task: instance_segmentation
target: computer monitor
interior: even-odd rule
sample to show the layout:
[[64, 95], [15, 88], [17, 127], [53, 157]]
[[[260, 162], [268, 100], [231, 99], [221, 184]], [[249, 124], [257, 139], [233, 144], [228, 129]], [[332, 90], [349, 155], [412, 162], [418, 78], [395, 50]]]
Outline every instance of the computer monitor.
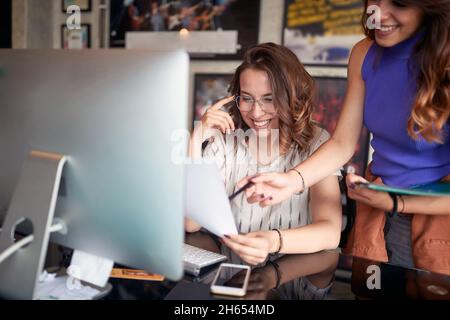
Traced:
[[[182, 249], [184, 236], [183, 217], [184, 167], [172, 159], [174, 144], [172, 137], [177, 130], [188, 130], [188, 82], [189, 58], [185, 52], [158, 52], [115, 50], [0, 50], [0, 208], [7, 208], [22, 171], [22, 166], [31, 149], [67, 155], [55, 209], [55, 217], [61, 218], [67, 226], [67, 235], [52, 234], [51, 241], [109, 259], [121, 264], [165, 275], [171, 279], [179, 279], [183, 274]], [[32, 181], [35, 189], [42, 187], [48, 181]]]

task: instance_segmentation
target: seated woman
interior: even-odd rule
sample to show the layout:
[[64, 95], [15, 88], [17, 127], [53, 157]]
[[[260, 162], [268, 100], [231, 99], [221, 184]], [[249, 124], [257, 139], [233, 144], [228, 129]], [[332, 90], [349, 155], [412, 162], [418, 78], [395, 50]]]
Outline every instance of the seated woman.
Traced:
[[[228, 194], [235, 192], [237, 182], [247, 176], [269, 171], [287, 171], [305, 159], [330, 137], [328, 133], [315, 125], [312, 119], [314, 91], [314, 82], [293, 52], [284, 47], [271, 43], [256, 46], [246, 52], [243, 63], [237, 68], [230, 87], [231, 97], [222, 100], [209, 108], [195, 128], [191, 139], [190, 154], [193, 159], [200, 156], [214, 160], [220, 169]], [[302, 193], [293, 195], [276, 206], [264, 208], [255, 204], [247, 203], [243, 192], [232, 200], [231, 207], [240, 235], [227, 235], [222, 242], [247, 263], [254, 265], [264, 262], [270, 253], [309, 253], [336, 248], [339, 244], [342, 218], [338, 178], [336, 174], [327, 177]], [[196, 232], [202, 227], [187, 217], [185, 226], [188, 232]], [[202, 153], [201, 145], [206, 139], [210, 140]]]

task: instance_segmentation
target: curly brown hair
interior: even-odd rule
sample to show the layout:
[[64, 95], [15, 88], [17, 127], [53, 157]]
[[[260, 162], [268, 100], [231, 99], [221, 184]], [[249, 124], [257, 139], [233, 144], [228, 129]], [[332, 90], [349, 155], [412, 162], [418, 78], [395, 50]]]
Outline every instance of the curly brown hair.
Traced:
[[[433, 142], [444, 143], [443, 139], [444, 127], [449, 119], [450, 113], [450, 0], [395, 0], [397, 5], [406, 6], [413, 6], [419, 8], [424, 14], [423, 28], [425, 33], [423, 40], [418, 43], [415, 49], [413, 60], [419, 68], [419, 75], [417, 80], [418, 88], [413, 107], [408, 122], [408, 133], [412, 139], [418, 139], [419, 135], [429, 142]], [[375, 40], [374, 31], [367, 28], [366, 22], [368, 17], [366, 13], [362, 16], [362, 24], [366, 34], [371, 40]], [[367, 10], [368, 0], [365, 0], [365, 7]]]
[[[279, 119], [279, 130], [280, 154], [286, 154], [293, 143], [297, 146], [300, 152], [307, 152], [309, 149], [310, 142], [314, 135], [314, 123], [312, 119], [314, 92], [314, 81], [305, 69], [295, 54], [286, 47], [272, 43], [265, 43], [256, 46], [250, 49], [246, 52], [241, 65], [237, 68], [230, 85], [229, 91], [232, 95], [236, 96], [240, 94], [240, 76], [243, 71], [249, 68], [264, 71], [267, 73], [272, 89], [274, 104], [276, 108]], [[237, 127], [247, 131], [248, 128], [244, 122], [237, 108], [232, 108], [230, 112]]]

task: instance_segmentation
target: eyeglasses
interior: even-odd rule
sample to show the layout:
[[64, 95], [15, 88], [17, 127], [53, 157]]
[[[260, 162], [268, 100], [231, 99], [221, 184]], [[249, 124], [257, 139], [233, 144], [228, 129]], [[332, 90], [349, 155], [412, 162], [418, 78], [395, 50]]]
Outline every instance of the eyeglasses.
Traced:
[[270, 96], [264, 96], [257, 100], [252, 97], [248, 95], [243, 95], [241, 96], [237, 96], [235, 100], [238, 108], [242, 111], [246, 112], [251, 111], [256, 102], [259, 106], [265, 113], [274, 113], [275, 111], [275, 107], [273, 103], [273, 98]]

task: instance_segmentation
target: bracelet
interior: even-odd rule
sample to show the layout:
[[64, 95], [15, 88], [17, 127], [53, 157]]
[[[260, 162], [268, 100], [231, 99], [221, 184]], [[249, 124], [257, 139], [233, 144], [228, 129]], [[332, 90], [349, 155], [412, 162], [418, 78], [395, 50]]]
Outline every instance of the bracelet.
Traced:
[[274, 255], [279, 253], [281, 251], [283, 244], [283, 240], [281, 232], [279, 229], [273, 229], [274, 232], [275, 230], [278, 234], [279, 238], [279, 246], [277, 251], [273, 253]]
[[298, 172], [296, 173], [300, 176], [302, 183], [302, 189], [301, 191], [297, 193], [299, 195], [303, 193], [305, 189], [305, 182], [303, 176], [300, 171], [295, 168], [291, 168], [290, 170], [292, 170], [296, 172]]
[[397, 212], [402, 213], [403, 213], [405, 209], [405, 202], [402, 196], [402, 195], [397, 196], [399, 197], [402, 203], [402, 209]]
[[275, 262], [269, 259], [268, 259], [266, 263], [266, 267], [268, 265], [272, 265], [274, 267], [276, 274], [276, 284], [274, 288], [272, 289], [276, 289], [280, 286], [281, 278], [281, 273], [279, 269], [279, 265]]
[[392, 211], [388, 214], [392, 217], [397, 211], [398, 205], [397, 197], [396, 194], [390, 192], [388, 193], [391, 198], [393, 201], [393, 206]]

